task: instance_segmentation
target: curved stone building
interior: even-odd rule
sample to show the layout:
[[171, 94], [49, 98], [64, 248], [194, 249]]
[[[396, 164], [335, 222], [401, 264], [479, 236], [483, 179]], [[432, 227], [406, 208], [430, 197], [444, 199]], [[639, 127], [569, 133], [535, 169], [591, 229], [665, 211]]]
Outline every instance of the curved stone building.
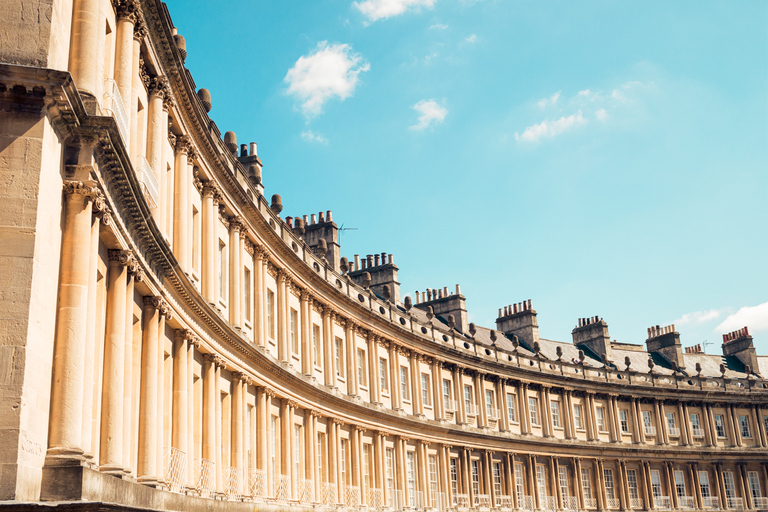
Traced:
[[768, 358], [756, 356], [747, 327], [724, 336], [721, 356], [683, 348], [674, 326], [649, 328], [645, 346], [612, 342], [606, 321], [597, 317], [579, 319], [568, 342], [539, 338], [536, 312], [529, 301], [502, 307], [492, 329], [469, 324], [459, 286], [401, 295], [397, 266], [389, 254], [343, 259], [332, 212], [285, 218], [279, 197], [265, 198], [256, 144], [238, 146], [234, 133], [222, 134], [208, 114], [217, 99], [196, 86], [185, 65], [185, 42], [159, 0], [4, 0], [0, 44], [0, 346], [0, 496], [0, 506], [16, 509], [117, 510], [407, 509], [592, 511], [768, 509], [768, 386]]

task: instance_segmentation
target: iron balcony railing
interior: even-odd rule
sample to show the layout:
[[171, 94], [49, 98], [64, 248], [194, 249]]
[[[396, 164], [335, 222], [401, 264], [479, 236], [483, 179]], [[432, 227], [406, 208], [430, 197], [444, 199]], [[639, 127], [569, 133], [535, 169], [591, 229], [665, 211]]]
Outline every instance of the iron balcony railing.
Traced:
[[160, 193], [159, 189], [159, 185], [156, 174], [147, 161], [145, 157], [141, 156], [140, 155], [138, 165], [138, 175], [137, 177], [143, 187], [145, 195], [149, 204], [150, 208], [157, 208], [159, 204], [159, 197]]
[[118, 87], [114, 79], [104, 79], [104, 91], [102, 106], [102, 111], [107, 114], [112, 116], [115, 120], [124, 142], [128, 142], [128, 132], [129, 118]]

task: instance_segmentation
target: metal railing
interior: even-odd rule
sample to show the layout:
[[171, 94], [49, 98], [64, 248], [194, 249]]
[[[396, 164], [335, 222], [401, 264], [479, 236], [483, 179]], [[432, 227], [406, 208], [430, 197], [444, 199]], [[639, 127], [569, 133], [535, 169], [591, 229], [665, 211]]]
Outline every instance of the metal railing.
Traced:
[[469, 508], [470, 502], [468, 494], [454, 494], [452, 497], [452, 504], [454, 508]]
[[273, 481], [273, 490], [275, 502], [284, 503], [288, 501], [290, 492], [290, 479], [288, 475], [279, 474], [274, 476]]
[[715, 496], [711, 496], [707, 497], [702, 497], [702, 507], [705, 509], [720, 509], [719, 501], [719, 497]]
[[704, 436], [704, 430], [699, 427], [693, 427], [692, 430], [692, 434], [694, 438], [703, 438]]
[[174, 447], [165, 448], [164, 455], [164, 478], [169, 491], [177, 493], [184, 493], [186, 474], [187, 476], [186, 453]]
[[648, 425], [644, 425], [645, 435], [652, 436], [656, 436], [656, 427], [654, 426]]
[[383, 509], [384, 505], [384, 498], [383, 493], [381, 489], [369, 489], [368, 494], [368, 507], [375, 510], [379, 510]]
[[429, 500], [428, 507], [434, 510], [443, 511], [447, 508], [447, 498], [446, 493], [442, 492], [432, 491], [429, 494]]
[[631, 498], [630, 501], [630, 508], [635, 509], [643, 509], [644, 507], [644, 503], [643, 499], [638, 497], [639, 498]]
[[321, 486], [321, 497], [320, 501], [322, 505], [335, 507], [338, 503], [337, 494], [337, 484], [328, 482], [323, 482]]
[[695, 501], [694, 497], [690, 496], [678, 496], [679, 503], [679, 507], [681, 508], [690, 509], [694, 509], [695, 507]]
[[398, 511], [403, 509], [405, 505], [405, 501], [403, 490], [395, 490], [393, 496], [393, 501], [392, 505], [393, 509]]
[[762, 510], [768, 509], [768, 497], [754, 497], [752, 498], [753, 502], [753, 508], [758, 509], [764, 509]]
[[474, 508], [482, 508], [489, 509], [491, 504], [490, 495], [486, 494], [475, 494], [473, 500]]
[[557, 500], [555, 496], [547, 496], [543, 498], [543, 502], [541, 505], [543, 510], [552, 511], [557, 510]]
[[346, 485], [344, 489], [345, 489], [345, 499], [344, 504], [348, 507], [356, 507], [360, 506], [360, 488], [357, 486]]
[[159, 185], [156, 174], [144, 156], [140, 156], [138, 160], [138, 179], [142, 185], [143, 190], [149, 204], [150, 208], [157, 208], [159, 204]]
[[128, 131], [129, 120], [125, 106], [115, 80], [108, 78], [104, 80], [104, 91], [102, 106], [102, 111], [107, 114], [112, 116], [115, 120], [124, 142], [128, 142]]
[[457, 410], [457, 402], [454, 400], [444, 399], [443, 404], [444, 402], [444, 408], [446, 412], [453, 412]]
[[671, 510], [671, 501], [670, 497], [666, 496], [654, 496], [654, 500], [655, 508], [665, 510]]
[[300, 503], [304, 504], [308, 504], [314, 501], [314, 481], [309, 479], [303, 478], [298, 478], [298, 499]]
[[668, 431], [670, 436], [673, 437], [679, 437], [680, 435], [680, 428], [678, 427], [668, 427]]
[[585, 496], [584, 500], [585, 504], [585, 508], [597, 508], [597, 499], [595, 498], [586, 498]]
[[252, 469], [249, 472], [248, 489], [250, 496], [255, 499], [264, 499], [267, 495], [267, 488], [266, 471], [262, 469]]
[[495, 498], [495, 508], [501, 508], [503, 509], [512, 508], [512, 497], [508, 495], [497, 495]]
[[616, 509], [620, 508], [620, 500], [617, 498], [607, 498], [607, 508], [612, 509]]
[[230, 467], [226, 466], [221, 469], [223, 469], [224, 491], [227, 500], [236, 500], [242, 495], [241, 476], [241, 472], [240, 468]]
[[739, 497], [729, 497], [725, 499], [729, 509], [738, 510], [744, 510], [744, 502], [743, 498]]
[[478, 409], [476, 405], [472, 403], [466, 403], [465, 401], [465, 412], [467, 416], [477, 416], [478, 414]]
[[411, 506], [419, 510], [423, 510], [426, 506], [425, 499], [423, 491], [415, 491], [411, 497], [410, 496], [411, 502]]
[[214, 497], [215, 489], [215, 462], [204, 459], [195, 459], [195, 469], [194, 473], [195, 479], [195, 487], [199, 497], [210, 498]]
[[490, 407], [486, 407], [486, 412], [488, 420], [497, 421], [499, 418], [499, 409]]
[[575, 512], [579, 510], [578, 498], [574, 496], [563, 496], [563, 507], [565, 511]]
[[531, 511], [535, 509], [535, 501], [533, 496], [518, 495], [518, 508], [527, 511]]

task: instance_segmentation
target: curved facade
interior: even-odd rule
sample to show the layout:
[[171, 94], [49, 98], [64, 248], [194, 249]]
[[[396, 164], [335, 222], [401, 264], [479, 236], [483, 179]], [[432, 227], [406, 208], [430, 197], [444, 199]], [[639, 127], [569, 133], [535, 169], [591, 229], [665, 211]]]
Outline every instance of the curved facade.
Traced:
[[[159, 0], [54, 0], [43, 16], [9, 16], [0, 49], [0, 169], [5, 207], [0, 215], [0, 277], [3, 281], [0, 358], [0, 498], [8, 508], [37, 508], [46, 502], [57, 507], [178, 510], [238, 508], [499, 509], [539, 510], [768, 509], [768, 387], [760, 374], [768, 370], [768, 359], [756, 355], [747, 328], [724, 335], [721, 357], [683, 348], [674, 326], [648, 328], [646, 346], [611, 342], [606, 321], [596, 317], [579, 319], [568, 343], [541, 339], [530, 300], [501, 308], [493, 330], [468, 323], [461, 289], [431, 289], [403, 299], [392, 255], [343, 258], [331, 212], [282, 218], [279, 197], [265, 199], [256, 144], [238, 146], [234, 134], [222, 135], [208, 114], [215, 99], [197, 88], [184, 64], [185, 44]], [[11, 0], [7, 13], [24, 13], [24, 2]]]

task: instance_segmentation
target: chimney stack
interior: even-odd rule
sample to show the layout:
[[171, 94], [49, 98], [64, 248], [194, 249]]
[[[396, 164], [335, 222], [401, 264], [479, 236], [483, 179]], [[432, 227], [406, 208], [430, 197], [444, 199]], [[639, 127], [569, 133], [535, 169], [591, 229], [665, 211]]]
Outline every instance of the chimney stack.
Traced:
[[685, 369], [685, 362], [681, 343], [679, 333], [675, 331], [675, 324], [663, 327], [656, 325], [647, 329], [647, 336], [646, 345], [648, 353], [656, 353], [660, 355], [669, 362], [674, 364], [681, 369]]
[[362, 283], [362, 269], [370, 274], [371, 278], [371, 284], [370, 289], [380, 297], [384, 297], [384, 286], [389, 286], [391, 301], [396, 304], [400, 302], [400, 283], [398, 280], [398, 267], [392, 263], [392, 258], [389, 254], [389, 263], [385, 257], [386, 253], [369, 254], [361, 260], [362, 268], [357, 264], [359, 257], [355, 254], [355, 266], [354, 271], [349, 272], [350, 278], [359, 285]]
[[579, 319], [577, 327], [572, 330], [573, 344], [579, 347], [585, 346], [601, 358], [604, 363], [612, 361], [612, 354], [611, 343], [607, 323], [602, 319], [597, 316], [587, 318], [583, 318]]
[[539, 342], [539, 331], [537, 321], [537, 312], [531, 307], [531, 299], [518, 303], [513, 306], [506, 306], [499, 311], [500, 314], [496, 321], [497, 330], [501, 331], [508, 335], [515, 335], [527, 350], [533, 350], [533, 344]]
[[413, 306], [426, 311], [429, 306], [433, 307], [434, 314], [442, 316], [447, 321], [448, 315], [453, 315], [456, 329], [464, 333], [469, 326], [465, 301], [465, 297], [459, 293], [450, 295], [446, 286], [438, 290], [429, 289], [421, 296], [422, 300], [419, 304]]
[[759, 374], [758, 360], [755, 349], [753, 345], [753, 339], [748, 330], [748, 326], [742, 328], [727, 334], [723, 334], [723, 343], [722, 348], [724, 356], [734, 356], [740, 360], [745, 366], [749, 365], [752, 369], [753, 373]]

